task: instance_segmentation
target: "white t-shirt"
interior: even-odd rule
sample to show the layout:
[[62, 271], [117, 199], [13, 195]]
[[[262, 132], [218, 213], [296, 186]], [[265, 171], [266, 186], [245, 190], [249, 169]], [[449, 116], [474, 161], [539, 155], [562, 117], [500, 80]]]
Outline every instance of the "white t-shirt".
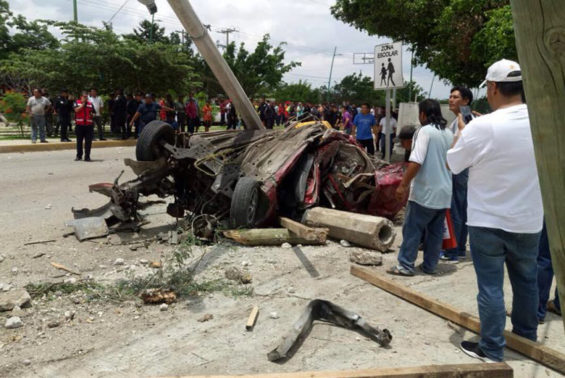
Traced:
[[93, 104], [95, 112], [95, 116], [100, 116], [101, 114], [101, 108], [103, 108], [103, 102], [100, 96], [92, 97], [93, 96], [88, 96], [88, 100]]
[[449, 166], [453, 173], [457, 174], [469, 167], [468, 198], [468, 226], [493, 228], [515, 233], [536, 233], [541, 231], [543, 222], [543, 213], [542, 202], [527, 106], [522, 104], [498, 110], [490, 114], [476, 118], [466, 126], [454, 148], [448, 150], [447, 159]]
[[[390, 125], [392, 128], [391, 134], [392, 133], [396, 133], [397, 126], [397, 122], [395, 118], [391, 117], [390, 118]], [[386, 117], [383, 117], [380, 121], [380, 126], [382, 126], [382, 133], [385, 134], [387, 133], [386, 121]]]

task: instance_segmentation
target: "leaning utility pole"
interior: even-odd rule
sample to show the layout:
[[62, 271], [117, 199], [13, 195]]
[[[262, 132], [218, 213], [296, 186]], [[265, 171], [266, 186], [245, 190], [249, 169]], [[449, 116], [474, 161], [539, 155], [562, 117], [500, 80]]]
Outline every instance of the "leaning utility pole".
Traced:
[[229, 46], [230, 41], [229, 39], [229, 35], [232, 33], [240, 32], [238, 31], [240, 30], [233, 28], [226, 28], [219, 31], [217, 32], [226, 35], [226, 49], [228, 45]]
[[[169, 4], [188, 33], [192, 40], [229, 97], [230, 97], [245, 123], [246, 129], [265, 129], [257, 113], [239, 82], [217, 48], [210, 36], [207, 29], [203, 25], [194, 11], [188, 0], [168, 0]], [[152, 0], [138, 0], [144, 3], [148, 3]]]
[[527, 0], [511, 0], [518, 53], [521, 65], [533, 137], [540, 183], [543, 199], [546, 222], [554, 271], [557, 279], [559, 294], [562, 306], [565, 304], [565, 202], [563, 198], [565, 193], [565, 135], [563, 131], [565, 127], [565, 54], [565, 8], [562, 0], [543, 0], [534, 2]]

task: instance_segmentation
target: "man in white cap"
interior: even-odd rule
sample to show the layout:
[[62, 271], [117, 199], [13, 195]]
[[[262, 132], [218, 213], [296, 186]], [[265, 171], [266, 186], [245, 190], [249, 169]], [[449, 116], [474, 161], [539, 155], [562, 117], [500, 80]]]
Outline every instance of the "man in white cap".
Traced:
[[484, 361], [503, 361], [505, 341], [503, 334], [506, 320], [503, 287], [505, 262], [513, 290], [512, 315], [513, 332], [534, 341], [537, 337], [537, 322], [536, 312], [538, 305], [537, 268], [536, 260], [543, 221], [542, 201], [527, 108], [523, 101], [523, 90], [520, 66], [515, 61], [501, 60], [489, 67], [486, 78], [487, 98], [493, 112], [475, 119], [466, 125], [460, 115], [453, 147], [448, 151], [447, 160], [452, 173], [457, 174], [469, 167], [468, 198], [468, 221], [471, 251], [477, 278], [479, 292], [477, 297], [481, 326], [480, 343], [463, 341], [460, 346], [466, 354]]

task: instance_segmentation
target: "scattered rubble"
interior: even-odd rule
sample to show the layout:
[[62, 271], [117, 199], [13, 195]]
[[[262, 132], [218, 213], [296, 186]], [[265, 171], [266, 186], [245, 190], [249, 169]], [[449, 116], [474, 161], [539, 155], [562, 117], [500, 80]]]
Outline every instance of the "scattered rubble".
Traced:
[[363, 250], [355, 250], [350, 253], [350, 261], [361, 265], [374, 266], [378, 266], [382, 265], [382, 261], [383, 261], [382, 257], [379, 253], [371, 251]]
[[17, 307], [24, 308], [31, 307], [31, 297], [28, 292], [24, 289], [19, 289], [17, 290], [8, 291], [0, 293], [0, 311], [10, 311]]
[[5, 323], [5, 328], [10, 329], [14, 329], [19, 328], [23, 326], [23, 323], [19, 316], [14, 316], [9, 318], [8, 318]]
[[122, 258], [118, 258], [114, 261], [113, 265], [117, 266], [121, 266], [125, 264], [125, 260]]
[[164, 311], [168, 311], [169, 306], [167, 305], [169, 304], [163, 303], [162, 303], [159, 308], [161, 312], [162, 311], [163, 312]]
[[59, 327], [61, 323], [59, 322], [61, 321], [56, 320], [52, 320], [48, 322], [47, 325], [48, 328], [54, 328]]
[[201, 323], [209, 321], [213, 319], [215, 317], [211, 314], [205, 314], [204, 316], [198, 319], [198, 322], [202, 322]]
[[145, 304], [162, 304], [160, 303], [170, 304], [176, 301], [177, 297], [174, 291], [170, 290], [158, 289], [147, 289], [142, 292], [140, 296]]
[[231, 267], [227, 269], [226, 269], [224, 273], [226, 278], [229, 280], [235, 281], [244, 284], [248, 284], [252, 282], [252, 277], [250, 273], [244, 272], [235, 267]]

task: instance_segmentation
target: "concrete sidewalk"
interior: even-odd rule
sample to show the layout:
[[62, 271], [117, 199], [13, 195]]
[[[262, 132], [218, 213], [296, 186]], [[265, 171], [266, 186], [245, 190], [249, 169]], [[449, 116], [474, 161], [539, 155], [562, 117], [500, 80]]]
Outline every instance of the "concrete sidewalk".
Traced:
[[[76, 141], [74, 138], [72, 142], [60, 142], [59, 138], [47, 138], [48, 143], [40, 143], [32, 144], [30, 140], [25, 139], [5, 140], [0, 140], [0, 153], [34, 152], [47, 151], [70, 150], [76, 149]], [[123, 140], [121, 139], [111, 140], [109, 139], [104, 141], [94, 141], [92, 147], [94, 149], [99, 148], [136, 146], [136, 140], [132, 139]]]

